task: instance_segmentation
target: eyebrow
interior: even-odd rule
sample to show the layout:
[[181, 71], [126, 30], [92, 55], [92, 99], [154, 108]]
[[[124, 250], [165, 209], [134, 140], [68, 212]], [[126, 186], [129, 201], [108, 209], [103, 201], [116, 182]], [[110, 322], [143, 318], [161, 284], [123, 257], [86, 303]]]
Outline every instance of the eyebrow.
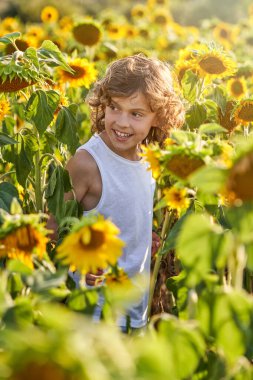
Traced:
[[[145, 112], [147, 113], [151, 112], [151, 110], [144, 108], [133, 108], [129, 110], [134, 111]], [[121, 105], [116, 102], [117, 101], [111, 100], [110, 104], [113, 104], [119, 107], [120, 109], [121, 107], [119, 106]]]

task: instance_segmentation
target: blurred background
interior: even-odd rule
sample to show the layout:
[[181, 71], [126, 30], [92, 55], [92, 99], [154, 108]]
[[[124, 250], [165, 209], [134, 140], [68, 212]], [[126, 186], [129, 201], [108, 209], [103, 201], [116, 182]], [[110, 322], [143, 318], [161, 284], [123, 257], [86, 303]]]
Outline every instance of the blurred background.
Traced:
[[[209, 18], [218, 18], [226, 22], [235, 23], [246, 16], [248, 5], [253, 4], [253, 0], [176, 0], [170, 0], [169, 5], [175, 21], [183, 25], [192, 25], [199, 26], [204, 19]], [[61, 16], [78, 14], [83, 13], [95, 16], [100, 12], [106, 8], [114, 8], [117, 12], [128, 16], [132, 7], [137, 4], [144, 4], [146, 1], [120, 0], [61, 0], [60, 7]], [[0, 5], [0, 17], [14, 17], [18, 15], [23, 22], [31, 21], [35, 22], [40, 20], [40, 12], [43, 7], [47, 5], [51, 5], [58, 8], [59, 4], [59, 0], [33, 0], [31, 3], [26, 0], [1, 0]]]

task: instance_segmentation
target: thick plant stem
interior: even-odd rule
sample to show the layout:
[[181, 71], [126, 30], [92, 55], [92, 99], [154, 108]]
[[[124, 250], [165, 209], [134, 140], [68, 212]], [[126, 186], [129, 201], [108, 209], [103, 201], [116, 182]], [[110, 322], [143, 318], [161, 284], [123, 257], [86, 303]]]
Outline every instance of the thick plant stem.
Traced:
[[161, 254], [163, 247], [168, 228], [171, 222], [171, 220], [172, 212], [171, 212], [166, 209], [165, 219], [164, 220], [161, 234], [161, 238], [162, 242], [160, 247], [157, 253], [157, 257], [155, 263], [154, 269], [151, 277], [150, 288], [149, 298], [147, 315], [149, 320], [150, 316], [150, 315], [153, 297], [156, 283], [159, 270], [161, 262], [163, 255]]
[[38, 212], [43, 212], [43, 208], [42, 191], [41, 177], [42, 177], [41, 173], [40, 160], [40, 153], [38, 150], [35, 154], [34, 158], [35, 170], [35, 192], [36, 210]]

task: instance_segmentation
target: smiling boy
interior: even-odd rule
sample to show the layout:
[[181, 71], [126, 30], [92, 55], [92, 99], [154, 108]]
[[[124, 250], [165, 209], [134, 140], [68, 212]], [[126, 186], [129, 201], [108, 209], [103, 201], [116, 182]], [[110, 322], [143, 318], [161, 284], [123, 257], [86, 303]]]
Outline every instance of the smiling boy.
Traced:
[[[124, 269], [130, 278], [141, 275], [148, 279], [150, 274], [150, 263], [152, 247], [152, 234], [153, 200], [155, 184], [147, 164], [140, 157], [141, 145], [157, 141], [160, 145], [168, 136], [170, 128], [180, 127], [184, 120], [184, 110], [181, 102], [174, 90], [169, 66], [155, 58], [148, 58], [142, 55], [136, 55], [117, 60], [109, 66], [104, 77], [96, 83], [88, 99], [88, 103], [91, 109], [92, 130], [94, 134], [88, 142], [81, 146], [68, 163], [66, 167], [71, 177], [76, 198], [81, 204], [85, 214], [92, 212], [97, 212], [112, 220], [121, 231], [120, 237], [126, 244], [123, 254], [119, 260], [118, 265]], [[132, 328], [141, 328], [147, 324], [147, 313], [149, 280], [145, 287], [138, 302], [131, 306], [127, 312]], [[94, 285], [101, 272], [95, 274], [87, 273], [86, 278], [87, 285]], [[122, 316], [117, 323], [123, 330], [126, 325], [126, 317]], [[98, 307], [95, 314], [96, 319], [100, 318], [102, 308]], [[72, 194], [67, 194], [67, 198], [71, 198]]]

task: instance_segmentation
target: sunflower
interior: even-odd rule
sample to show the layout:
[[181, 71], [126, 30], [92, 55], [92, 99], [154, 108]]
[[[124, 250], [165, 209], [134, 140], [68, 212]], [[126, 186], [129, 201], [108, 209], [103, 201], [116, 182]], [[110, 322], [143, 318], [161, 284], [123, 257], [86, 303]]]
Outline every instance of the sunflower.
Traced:
[[253, 152], [249, 152], [244, 156], [239, 159], [233, 166], [230, 170], [226, 185], [226, 192], [230, 201], [237, 201], [238, 199], [242, 201], [253, 201]]
[[147, 6], [152, 9], [158, 6], [165, 7], [169, 5], [169, 0], [147, 0]]
[[99, 43], [102, 37], [102, 31], [101, 27], [98, 23], [91, 20], [87, 20], [80, 23], [74, 26], [72, 30], [73, 35], [77, 42], [78, 42], [86, 46], [93, 46]]
[[124, 30], [123, 25], [114, 23], [109, 23], [111, 24], [107, 25], [106, 30], [108, 37], [113, 40], [117, 40], [123, 38], [124, 36]]
[[152, 170], [152, 174], [154, 178], [155, 179], [156, 179], [160, 176], [161, 172], [161, 168], [159, 160], [160, 156], [160, 152], [158, 150], [154, 150], [151, 148], [143, 145], [141, 148], [142, 148], [142, 153], [140, 154], [149, 164], [150, 165], [148, 170]]
[[61, 69], [58, 69], [59, 81], [60, 84], [67, 83], [65, 82], [69, 83], [70, 87], [78, 87], [82, 86], [86, 88], [89, 88], [92, 83], [96, 80], [97, 76], [97, 71], [94, 67], [94, 64], [89, 62], [86, 58], [77, 58], [73, 59], [70, 59], [68, 62], [69, 66], [74, 70], [73, 74]]
[[151, 14], [151, 19], [153, 23], [163, 27], [165, 27], [172, 21], [172, 17], [167, 8], [159, 7], [161, 8], [156, 8], [152, 15]]
[[231, 132], [237, 127], [239, 123], [238, 122], [235, 118], [233, 114], [233, 111], [236, 105], [236, 102], [231, 100], [226, 103], [225, 111], [223, 113], [220, 107], [218, 107], [218, 118], [219, 124], [230, 132]]
[[222, 22], [218, 24], [217, 24], [214, 29], [213, 32], [214, 38], [222, 45], [227, 49], [230, 49], [233, 43], [235, 43], [237, 35], [238, 34], [236, 29], [233, 25], [226, 23]]
[[18, 259], [30, 268], [33, 269], [32, 254], [37, 254], [41, 258], [46, 251], [46, 244], [48, 240], [45, 236], [39, 229], [34, 226], [30, 224], [23, 224], [17, 228], [12, 230], [0, 239], [0, 257], [7, 257], [11, 259]]
[[20, 29], [20, 25], [19, 21], [15, 18], [11, 17], [7, 17], [2, 20], [1, 21], [1, 30], [5, 31], [4, 32], [3, 34], [5, 34], [9, 33], [14, 32]]
[[62, 17], [59, 21], [59, 23], [60, 29], [67, 32], [72, 30], [73, 26], [73, 22], [72, 18], [68, 16], [66, 16]]
[[178, 79], [180, 86], [185, 73], [188, 71], [186, 70], [191, 70], [192, 72], [196, 74], [197, 72], [196, 68], [189, 59], [189, 61], [184, 61], [180, 59], [175, 64], [175, 73]]
[[137, 19], [142, 19], [147, 17], [148, 11], [147, 7], [145, 5], [141, 4], [137, 4], [133, 6], [131, 10], [131, 17]]
[[206, 77], [209, 79], [222, 78], [234, 75], [236, 71], [236, 63], [227, 55], [224, 52], [216, 50], [212, 50], [208, 51], [202, 51], [204, 52], [199, 51], [197, 56], [195, 57], [194, 62], [196, 69], [201, 77]]
[[99, 267], [100, 268], [104, 269], [109, 265], [114, 265], [119, 257], [122, 253], [122, 249], [125, 245], [123, 241], [118, 237], [119, 231], [117, 227], [112, 222], [101, 217], [100, 217], [92, 224], [89, 225], [82, 223], [87, 219], [83, 219], [78, 226], [76, 226], [57, 248], [57, 256], [61, 259], [64, 264], [67, 264], [77, 269], [82, 273], [86, 273], [90, 271], [95, 273]]
[[253, 122], [253, 100], [249, 99], [248, 100], [244, 100], [240, 102], [238, 106], [236, 108], [234, 113], [234, 117], [237, 124], [245, 125], [246, 127], [249, 123]]
[[41, 41], [43, 40], [45, 36], [45, 32], [43, 28], [40, 26], [35, 25], [31, 25], [27, 27], [26, 36], [29, 38], [36, 39], [37, 41]]
[[57, 9], [55, 7], [51, 6], [47, 6], [42, 9], [40, 16], [43, 23], [48, 23], [57, 22], [57, 21], [59, 17], [59, 13]]
[[6, 115], [8, 115], [10, 112], [10, 104], [8, 100], [4, 99], [0, 99], [0, 121], [2, 121]]
[[180, 49], [179, 52], [179, 61], [186, 61], [191, 60], [197, 56], [198, 52], [198, 51], [202, 49], [202, 47], [206, 48], [206, 46], [199, 43], [195, 43], [189, 45], [183, 49]]
[[123, 31], [125, 38], [129, 39], [134, 38], [138, 35], [138, 29], [132, 25], [128, 24], [124, 25]]
[[164, 198], [168, 207], [172, 209], [177, 209], [175, 210], [180, 211], [184, 209], [187, 209], [190, 203], [190, 201], [188, 197], [187, 196], [187, 192], [185, 188], [178, 188], [174, 186], [168, 189], [164, 189]]
[[196, 170], [202, 166], [204, 165], [204, 161], [201, 158], [188, 155], [184, 154], [174, 154], [169, 160], [167, 164], [167, 168], [171, 173], [175, 175], [181, 179], [185, 179]]
[[133, 287], [133, 285], [125, 271], [121, 268], [117, 268], [117, 270], [115, 271], [111, 270], [105, 274], [105, 283], [107, 287], [113, 290], [118, 289], [118, 288], [122, 289], [122, 288], [126, 290], [127, 289]]
[[[22, 38], [24, 39], [17, 39], [15, 42], [15, 43], [19, 50], [24, 52], [27, 48], [31, 46], [31, 40], [30, 42], [26, 39]], [[6, 46], [5, 53], [7, 54], [11, 54], [15, 52], [16, 50], [12, 44], [7, 44]]]
[[227, 89], [229, 94], [234, 98], [239, 99], [243, 97], [245, 97], [247, 90], [247, 86], [246, 81], [244, 77], [234, 77], [236, 78], [232, 78], [227, 81]]
[[30, 86], [34, 84], [36, 82], [31, 80], [29, 83], [27, 80], [19, 78], [20, 77], [16, 77], [11, 80], [12, 79], [8, 78], [4, 81], [0, 79], [0, 92], [15, 92]]

